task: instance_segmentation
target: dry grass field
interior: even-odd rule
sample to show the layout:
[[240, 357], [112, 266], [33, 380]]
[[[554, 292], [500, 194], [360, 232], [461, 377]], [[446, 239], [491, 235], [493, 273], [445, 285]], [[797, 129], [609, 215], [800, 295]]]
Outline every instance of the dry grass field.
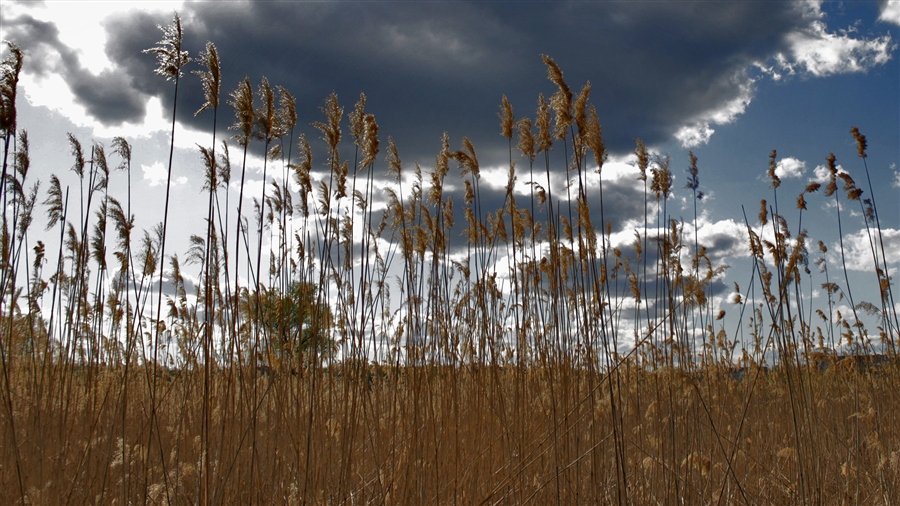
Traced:
[[216, 371], [205, 384], [201, 370], [152, 375], [144, 368], [85, 371], [54, 367], [38, 372], [18, 368], [13, 387], [17, 447], [3, 450], [3, 503], [54, 504], [199, 503], [314, 504], [549, 504], [800, 504], [893, 504], [898, 496], [900, 465], [896, 369], [877, 374], [818, 373], [751, 370], [739, 382], [727, 371], [709, 370], [702, 377], [664, 368], [652, 371], [625, 365], [609, 376], [562, 364], [542, 367], [341, 367], [294, 375], [274, 373], [251, 382], [252, 370]]

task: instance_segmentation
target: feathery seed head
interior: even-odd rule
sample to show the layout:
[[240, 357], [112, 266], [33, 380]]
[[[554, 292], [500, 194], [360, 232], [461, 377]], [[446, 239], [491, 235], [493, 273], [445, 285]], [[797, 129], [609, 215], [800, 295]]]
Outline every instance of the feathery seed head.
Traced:
[[473, 187], [469, 179], [464, 179], [464, 187], [465, 191], [464, 195], [464, 199], [466, 206], [471, 206], [473, 203], [475, 198], [474, 191]]
[[553, 138], [561, 140], [565, 138], [569, 128], [573, 122], [573, 118], [571, 112], [571, 105], [570, 101], [566, 101], [562, 92], [558, 90], [550, 97], [550, 106], [554, 111], [555, 117], [555, 121], [553, 133]]
[[195, 70], [194, 73], [200, 77], [205, 99], [204, 103], [194, 114], [195, 117], [205, 110], [218, 108], [219, 102], [219, 96], [221, 85], [221, 75], [219, 59], [215, 45], [211, 42], [207, 42], [205, 51], [201, 52], [199, 56], [199, 61], [207, 70]]
[[573, 121], [572, 112], [572, 98], [573, 94], [563, 78], [563, 73], [553, 59], [546, 55], [541, 55], [542, 59], [548, 68], [548, 79], [556, 85], [558, 89], [551, 97], [550, 104], [554, 111], [556, 118], [555, 126], [553, 136], [557, 139], [564, 139], [567, 130]]
[[361, 144], [364, 131], [366, 97], [364, 93], [360, 93], [360, 97], [354, 107], [354, 110], [348, 114], [348, 118], [350, 121], [350, 132], [354, 139], [357, 145]]
[[773, 149], [769, 157], [769, 165], [767, 173], [771, 181], [772, 188], [776, 189], [780, 186], [781, 182], [780, 178], [776, 173], [777, 164], [776, 162], [777, 152]]
[[112, 142], [115, 154], [122, 158], [122, 161], [117, 168], [119, 170], [123, 170], [127, 168], [131, 160], [131, 147], [127, 141], [122, 137], [115, 137]]
[[427, 202], [436, 206], [440, 206], [443, 198], [443, 182], [446, 171], [436, 170], [430, 173], [431, 179], [431, 184], [429, 190]]
[[[109, 170], [103, 145], [95, 141], [92, 150], [92, 159], [101, 176], [97, 187], [100, 188], [105, 187], [108, 180]], [[24, 135], [25, 142], [24, 149], [27, 156], [27, 133], [23, 130], [21, 135]]]
[[292, 165], [295, 180], [300, 187], [300, 211], [304, 217], [308, 217], [308, 211], [307, 196], [313, 192], [310, 175], [312, 162], [311, 148], [304, 134], [301, 134], [299, 140], [300, 154], [299, 165]]
[[72, 170], [80, 177], [83, 177], [85, 162], [83, 150], [79, 141], [70, 133], [67, 134], [71, 149], [71, 153], [75, 160]]
[[453, 203], [452, 199], [448, 196], [445, 201], [442, 207], [442, 215], [444, 222], [444, 226], [446, 230], [452, 229], [454, 225], [454, 220]]
[[227, 142], [223, 140], [222, 143], [222, 150], [219, 155], [219, 160], [217, 164], [218, 170], [218, 179], [223, 188], [227, 189], [230, 183], [231, 173], [231, 168], [229, 148]]
[[288, 134], [293, 129], [297, 122], [296, 99], [287, 89], [279, 85], [275, 87], [279, 93], [279, 107], [277, 112], [278, 120], [281, 129], [280, 136]]
[[875, 214], [874, 207], [873, 203], [871, 199], [863, 199], [863, 203], [865, 207], [864, 213], [867, 219], [871, 222], [875, 220]]
[[670, 161], [670, 156], [663, 157], [657, 156], [656, 161], [656, 166], [652, 170], [652, 174], [651, 189], [654, 193], [657, 200], [662, 199], [668, 199], [671, 194], [671, 190], [673, 183], [673, 175], [669, 169]]
[[826, 187], [826, 191], [825, 196], [829, 197], [834, 194], [837, 190], [836, 177], [837, 179], [837, 169], [835, 163], [836, 159], [833, 153], [830, 153], [826, 159], [827, 165], [829, 172], [829, 182]]
[[[27, 131], [23, 129], [20, 132], [18, 138], [18, 148], [16, 151], [14, 159], [14, 170], [19, 176], [19, 181], [15, 181], [17, 185], [24, 184], [30, 166], [29, 147], [30, 146]], [[102, 150], [102, 145], [95, 142], [95, 146], [99, 147], [100, 151], [97, 157], [98, 163], [101, 164], [100, 169], [104, 176], [104, 180], [108, 173], [108, 169], [106, 165], [106, 160]]]
[[514, 122], [515, 124], [513, 109], [507, 98], [508, 97], [504, 94], [501, 101], [500, 112], [497, 114], [501, 121], [501, 135], [511, 141]]
[[180, 17], [175, 12], [172, 24], [164, 27], [158, 25], [158, 27], [163, 33], [163, 38], [159, 41], [157, 46], [144, 50], [143, 53], [156, 55], [158, 66], [155, 72], [160, 75], [164, 76], [168, 80], [178, 79], [183, 76], [182, 68], [191, 61], [188, 51], [182, 51], [182, 46], [183, 32]]
[[573, 105], [574, 119], [579, 135], [580, 136], [584, 137], [587, 126], [586, 120], [587, 116], [587, 111], [586, 109], [591, 90], [591, 85], [590, 81], [587, 81], [576, 98]]
[[550, 118], [549, 109], [550, 105], [546, 101], [543, 94], [539, 94], [538, 101], [538, 107], [536, 115], [536, 124], [539, 131], [538, 152], [548, 152], [552, 144], [552, 138], [550, 132]]
[[853, 179], [849, 174], [845, 172], [838, 173], [838, 175], [844, 183], [844, 189], [847, 193], [848, 199], [851, 200], [858, 200], [862, 193], [862, 190], [857, 188]]
[[335, 175], [336, 186], [335, 193], [335, 197], [339, 199], [347, 196], [347, 176], [349, 172], [349, 164], [347, 160], [344, 160], [343, 163], [336, 166]]
[[[512, 162], [508, 170], [508, 180], [506, 188], [506, 193], [509, 198], [509, 205], [515, 207], [515, 198], [513, 192], [517, 178], [515, 168], [515, 162]], [[510, 212], [511, 216], [514, 214]]]
[[255, 111], [256, 121], [258, 128], [258, 134], [259, 138], [269, 142], [280, 135], [280, 122], [276, 111], [275, 102], [274, 91], [270, 85], [268, 79], [264, 76], [258, 89], [258, 93], [262, 102], [262, 106], [259, 110]]
[[602, 171], [602, 168], [607, 158], [607, 154], [602, 136], [602, 130], [595, 107], [591, 105], [589, 110], [588, 117], [586, 124], [585, 138], [588, 146], [593, 152], [598, 174]]
[[467, 137], [463, 137], [462, 142], [463, 148], [468, 155], [471, 165], [471, 171], [476, 178], [480, 178], [480, 173], [479, 164], [475, 150], [474, 146], [471, 142]]
[[646, 171], [649, 165], [649, 155], [645, 145], [641, 139], [636, 139], [636, 148], [634, 152], [637, 158], [640, 175], [638, 179], [646, 182], [647, 178]]
[[573, 230], [571, 224], [565, 215], [560, 215], [560, 219], [562, 224], [563, 230], [563, 234], [567, 242], [572, 242], [573, 236]]
[[449, 143], [449, 134], [445, 131], [442, 136], [442, 145], [441, 150], [436, 158], [435, 171], [439, 176], [441, 181], [449, 170], [449, 164], [448, 166], [449, 159], [454, 155], [450, 152]]
[[540, 185], [536, 183], [532, 183], [533, 187], [536, 191], [536, 195], [538, 204], [542, 205], [546, 203], [547, 197], [546, 190]]
[[503, 218], [503, 210], [499, 208], [496, 212], [496, 215], [488, 215], [494, 217], [492, 231], [490, 235], [498, 237], [503, 243], [508, 242], [508, 235], [504, 219]]
[[335, 152], [340, 141], [341, 137], [341, 132], [340, 123], [343, 113], [343, 109], [339, 104], [337, 94], [333, 91], [326, 99], [325, 105], [320, 109], [326, 116], [328, 123], [316, 122], [312, 125], [323, 133], [323, 138], [328, 144], [332, 152]]
[[371, 165], [375, 160], [379, 151], [378, 128], [374, 115], [370, 114], [366, 114], [364, 120], [363, 137], [362, 148], [364, 156], [360, 167], [366, 167]]
[[389, 168], [388, 173], [394, 176], [394, 181], [399, 181], [401, 174], [402, 166], [398, 151], [393, 139], [389, 135], [388, 140], [387, 156], [386, 159]]
[[197, 144], [203, 160], [205, 171], [205, 178], [203, 188], [204, 191], [212, 191], [217, 187], [218, 183], [217, 178], [218, 174], [216, 165], [216, 161], [212, 150]]
[[687, 183], [685, 187], [687, 189], [695, 190], [699, 187], [699, 183], [697, 163], [698, 160], [691, 150], [689, 153], [690, 164], [688, 170], [689, 175]]
[[16, 45], [8, 41], [5, 41], [10, 54], [0, 64], [0, 132], [7, 134], [16, 132], [16, 99], [19, 76], [23, 62], [23, 54], [20, 48]]
[[471, 142], [467, 137], [464, 137], [462, 142], [463, 146], [463, 150], [453, 152], [450, 156], [458, 162], [462, 168], [462, 175], [465, 176], [471, 173], [476, 179], [480, 177], [480, 169], [474, 147]]
[[50, 187], [48, 190], [48, 197], [43, 203], [47, 208], [48, 222], [46, 228], [47, 231], [54, 227], [56, 223], [62, 220], [64, 210], [63, 193], [59, 179], [55, 174], [51, 174], [50, 181]]
[[532, 123], [530, 119], [526, 117], [518, 121], [517, 125], [519, 134], [518, 139], [517, 149], [521, 152], [523, 156], [529, 159], [532, 164], [536, 155], [534, 137], [532, 131]]
[[853, 136], [857, 143], [858, 155], [861, 158], [866, 158], [867, 141], [865, 136], [859, 132], [859, 128], [855, 126], [850, 130]]
[[253, 94], [252, 85], [248, 77], [239, 83], [238, 88], [231, 92], [231, 98], [228, 102], [235, 110], [236, 121], [229, 129], [239, 131], [234, 137], [240, 145], [246, 148], [249, 144], [252, 136], [253, 125], [255, 117], [255, 113], [253, 105]]

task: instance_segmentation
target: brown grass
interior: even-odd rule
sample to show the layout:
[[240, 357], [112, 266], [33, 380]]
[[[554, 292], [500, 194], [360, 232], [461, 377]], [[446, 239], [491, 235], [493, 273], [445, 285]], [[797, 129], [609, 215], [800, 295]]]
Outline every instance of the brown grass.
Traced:
[[[336, 366], [319, 371], [312, 426], [307, 418], [310, 371], [260, 374], [258, 404], [252, 404], [248, 370], [215, 371], [210, 383], [210, 502], [236, 504], [352, 503], [356, 504], [617, 503], [616, 467], [612, 423], [627, 428], [623, 447], [627, 502], [638, 504], [664, 503], [791, 504], [802, 500], [797, 479], [800, 465], [811, 473], [810, 502], [822, 504], [879, 504], [896, 500], [900, 475], [898, 404], [891, 387], [899, 377], [894, 365], [864, 376], [850, 372], [809, 373], [809, 415], [816, 438], [797, 451], [783, 372], [748, 369], [742, 380], [734, 380], [731, 371], [711, 369], [698, 376], [664, 368], [651, 372], [628, 365], [619, 369], [613, 393], [621, 402], [613, 419], [609, 392], [603, 385], [612, 378], [559, 364], [549, 368]], [[160, 375], [160, 398], [155, 401], [161, 431], [153, 435], [146, 424], [151, 400], [146, 370], [135, 368], [127, 383], [120, 368], [91, 371], [51, 368], [40, 373], [23, 366], [11, 376], [27, 504], [84, 504], [196, 503], [199, 497], [202, 409], [202, 371], [168, 371]], [[11, 505], [21, 500], [11, 472], [5, 472], [0, 502]], [[4, 451], [2, 469], [13, 469], [13, 452]], [[35, 392], [34, 373], [43, 376], [42, 387]], [[255, 433], [248, 433], [252, 417], [257, 416]], [[257, 486], [248, 487], [253, 472]], [[128, 409], [121, 408], [127, 391]], [[255, 438], [255, 455], [248, 443]]]

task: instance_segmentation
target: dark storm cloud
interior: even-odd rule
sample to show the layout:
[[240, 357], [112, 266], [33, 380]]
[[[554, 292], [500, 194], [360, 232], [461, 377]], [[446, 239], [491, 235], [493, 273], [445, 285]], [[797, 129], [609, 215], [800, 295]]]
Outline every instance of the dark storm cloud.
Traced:
[[143, 118], [145, 111], [144, 97], [132, 91], [129, 78], [116, 71], [104, 71], [96, 76], [84, 71], [77, 71], [69, 73], [68, 82], [79, 103], [85, 106], [89, 114], [106, 124], [115, 125], [128, 121]]
[[[171, 17], [153, 16], [142, 11], [127, 15], [115, 15], [105, 20], [104, 24], [108, 37], [106, 48], [107, 57], [118, 66], [122, 72], [130, 77], [133, 87], [141, 93], [149, 95], [161, 95], [170, 88], [169, 83], [153, 73], [156, 63], [155, 57], [142, 53], [145, 49], [155, 46], [163, 35], [157, 25], [168, 25], [171, 21]], [[142, 117], [135, 117], [131, 120], [140, 121]]]
[[[501, 94], [507, 93], [518, 115], [533, 116], [538, 92], [550, 95], [554, 89], [538, 56], [549, 53], [561, 65], [570, 86], [576, 91], [588, 79], [594, 84], [592, 102], [597, 105], [608, 147], [617, 152], [631, 151], [636, 136], [652, 144], [667, 141], [678, 128], [743, 95], [747, 69], [754, 61], [764, 61], [783, 48], [785, 34], [807, 23], [799, 9], [786, 2], [613, 2], [506, 3], [476, 2], [279, 2], [223, 3], [188, 3], [181, 14], [185, 29], [185, 47], [196, 55], [207, 39], [217, 44], [223, 67], [223, 94], [229, 93], [246, 74], [256, 84], [263, 75], [297, 95], [301, 125], [321, 119], [318, 108], [327, 94], [335, 90], [348, 110], [362, 91], [369, 97], [368, 110], [377, 116], [383, 135], [394, 135], [404, 159], [428, 163], [439, 149], [441, 132], [448, 131], [455, 142], [465, 134], [480, 148], [484, 163], [500, 162], [506, 154], [499, 141], [496, 114]], [[156, 95], [173, 93], [171, 85], [152, 73], [155, 59], [140, 52], [160, 40], [157, 24], [169, 24], [172, 18], [141, 13], [118, 17], [108, 23], [108, 56], [122, 67], [136, 90]], [[203, 102], [200, 86], [192, 75], [180, 90], [189, 111]], [[94, 102], [101, 98], [81, 93], [81, 101]], [[198, 117], [196, 125], [206, 127], [210, 120]]]
[[80, 55], [60, 41], [58, 28], [51, 23], [38, 20], [26, 14], [9, 20], [8, 37], [24, 49], [28, 71], [43, 76], [58, 72], [69, 85], [78, 103], [86, 108], [88, 113], [105, 124], [116, 125], [128, 120], [140, 120], [145, 113], [144, 97], [132, 88], [130, 76], [119, 71], [105, 71], [95, 76], [81, 65]]
[[42, 76], [54, 71], [62, 56], [59, 51], [64, 51], [67, 56], [73, 53], [59, 41], [59, 32], [54, 24], [41, 21], [27, 15], [23, 15], [17, 18], [6, 21], [6, 39], [20, 46], [28, 59], [28, 70]]

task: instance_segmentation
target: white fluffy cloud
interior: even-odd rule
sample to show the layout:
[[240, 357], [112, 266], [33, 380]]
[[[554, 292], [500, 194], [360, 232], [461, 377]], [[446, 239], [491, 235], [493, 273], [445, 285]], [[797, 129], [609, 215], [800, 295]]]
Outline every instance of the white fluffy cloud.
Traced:
[[[818, 165], [813, 171], [814, 176], [809, 180], [822, 184], [827, 184], [830, 179], [830, 171], [826, 165]], [[848, 172], [840, 165], [836, 165], [837, 172], [840, 173]]]
[[696, 117], [688, 124], [680, 128], [674, 135], [684, 148], [689, 148], [708, 143], [715, 131], [711, 125], [722, 125], [731, 123], [739, 116], [745, 112], [753, 97], [753, 79], [742, 75], [734, 79], [738, 81], [744, 81], [740, 88], [740, 92], [738, 96], [720, 107], [708, 110]]
[[723, 263], [728, 257], [746, 257], [750, 256], [749, 241], [749, 234], [745, 225], [732, 219], [709, 221], [705, 216], [698, 222], [698, 239], [701, 244], [707, 246], [709, 255], [713, 260], [714, 265]]
[[[788, 157], [783, 159], [777, 163], [775, 174], [780, 178], [801, 178], [806, 171], [806, 162], [800, 160], [792, 157]], [[826, 169], [826, 177], [827, 175], [827, 167]]]
[[689, 148], [708, 143], [715, 130], [711, 128], [709, 123], [702, 122], [691, 125], [682, 127], [675, 133], [675, 137], [681, 144], [684, 148]]
[[[869, 235], [864, 228], [856, 232], [844, 236], [845, 259], [849, 270], [869, 272], [875, 272]], [[882, 234], [886, 259], [891, 272], [895, 270], [900, 260], [900, 229], [883, 229]], [[839, 262], [840, 248], [839, 244], [833, 244], [829, 251], [833, 255], [832, 262]], [[880, 258], [880, 246], [876, 241], [876, 250]], [[873, 236], [876, 231], [872, 230]]]
[[[143, 180], [148, 181], [150, 186], [159, 186], [164, 184], [167, 179], [167, 167], [161, 162], [158, 161], [151, 165], [141, 165], [141, 169], [143, 173]], [[173, 185], [185, 185], [188, 181], [188, 177], [181, 176], [173, 179]]]
[[879, 21], [889, 22], [900, 26], [900, 2], [894, 0], [890, 0], [885, 3], [879, 17]]
[[[786, 37], [790, 48], [788, 54], [782, 53], [775, 56], [776, 68], [789, 74], [804, 73], [818, 77], [844, 73], [863, 72], [889, 61], [897, 45], [888, 34], [874, 39], [856, 38], [853, 29], [829, 32], [824, 22], [815, 19], [806, 29], [793, 32]], [[775, 78], [780, 75], [775, 69], [768, 69]]]

